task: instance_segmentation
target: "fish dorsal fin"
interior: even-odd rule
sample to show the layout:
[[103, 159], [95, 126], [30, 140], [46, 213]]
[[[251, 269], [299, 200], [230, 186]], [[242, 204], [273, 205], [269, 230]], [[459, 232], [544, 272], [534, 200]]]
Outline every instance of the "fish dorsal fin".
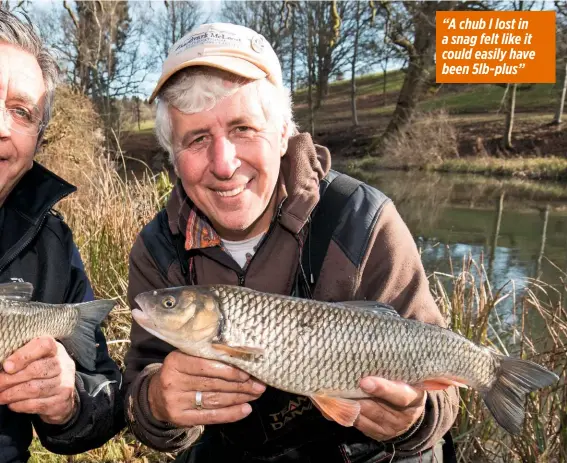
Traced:
[[8, 283], [0, 283], [0, 299], [7, 299], [19, 301], [30, 301], [32, 297], [33, 291], [33, 285], [28, 282], [12, 282]]
[[383, 303], [377, 301], [367, 300], [362, 300], [358, 301], [343, 301], [338, 304], [364, 311], [372, 312], [379, 315], [389, 315], [393, 316], [400, 317], [400, 315], [393, 307]]

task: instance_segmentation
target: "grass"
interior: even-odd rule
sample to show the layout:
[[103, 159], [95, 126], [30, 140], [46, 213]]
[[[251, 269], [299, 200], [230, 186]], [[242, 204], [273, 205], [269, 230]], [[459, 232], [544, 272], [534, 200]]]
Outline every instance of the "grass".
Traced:
[[[503, 86], [492, 84], [456, 84], [454, 85], [441, 85], [435, 93], [427, 95], [419, 105], [419, 109], [423, 111], [430, 111], [443, 108], [453, 114], [494, 113], [500, 109], [505, 90]], [[553, 84], [535, 84], [531, 85], [519, 85], [516, 97], [516, 107], [518, 111], [548, 110], [555, 107], [558, 96], [558, 88]], [[357, 97], [381, 96], [383, 91], [383, 73], [377, 73], [356, 77]], [[351, 82], [349, 77], [341, 81], [332, 81], [329, 86], [329, 96], [324, 100], [323, 106], [341, 101], [345, 102], [345, 109], [349, 109], [350, 102]], [[388, 71], [386, 92], [396, 94], [401, 90], [405, 74], [400, 70]], [[295, 91], [294, 100], [296, 105], [307, 105], [307, 88], [302, 87]], [[380, 104], [373, 112], [382, 113], [387, 111]]]
[[[505, 462], [552, 462], [567, 461], [567, 433], [564, 428], [567, 421], [567, 360], [565, 354], [567, 350], [567, 313], [563, 308], [562, 299], [565, 287], [559, 289], [534, 280], [520, 299], [516, 299], [513, 283], [501, 288], [492, 288], [481, 263], [477, 264], [470, 259], [463, 259], [461, 270], [448, 275], [435, 273], [431, 279], [434, 294], [441, 309], [453, 330], [475, 341], [489, 346], [498, 351], [543, 364], [560, 375], [560, 382], [537, 393], [530, 394], [526, 401], [526, 418], [523, 431], [519, 436], [508, 435], [495, 425], [478, 394], [472, 390], [461, 390], [461, 407], [453, 431], [460, 461]], [[512, 316], [505, 321], [498, 315], [498, 308], [505, 300], [513, 298]], [[542, 321], [539, 332], [535, 333], [529, 328], [535, 319]], [[447, 291], [447, 280], [452, 290]]]
[[140, 123], [140, 127], [136, 124], [133, 130], [133, 131], [138, 132], [152, 132], [154, 128], [155, 124], [155, 120], [153, 119], [149, 119], [151, 120], [145, 120]]
[[505, 176], [525, 178], [541, 180], [559, 180], [563, 181], [567, 179], [567, 159], [556, 157], [540, 157], [536, 158], [509, 159], [489, 158], [463, 159], [448, 159], [433, 167], [434, 170], [443, 171], [472, 173], [496, 176]]
[[[86, 185], [74, 195], [60, 203], [59, 209], [72, 229], [90, 279], [97, 297], [117, 300], [118, 304], [106, 321], [103, 330], [108, 341], [111, 357], [123, 368], [123, 360], [129, 345], [131, 317], [126, 298], [128, 279], [128, 256], [137, 234], [162, 206], [172, 186], [165, 172], [155, 176], [146, 175], [140, 180], [124, 181], [118, 172], [117, 164], [107, 156], [83, 159], [83, 180], [80, 172], [75, 172], [75, 180]], [[69, 459], [65, 457], [52, 454], [43, 449], [38, 441], [34, 440], [31, 463], [60, 463], [72, 461], [83, 462], [166, 462], [167, 455], [157, 453], [137, 442], [134, 437], [125, 430], [103, 447]], [[61, 174], [61, 166], [56, 170]], [[66, 178], [70, 178], [68, 170]]]
[[[463, 85], [459, 91], [451, 92], [442, 92], [434, 98], [428, 99], [422, 102], [419, 106], [421, 110], [427, 111], [444, 108], [452, 113], [466, 114], [467, 113], [479, 113], [496, 112], [500, 108], [505, 89], [499, 85], [481, 84]], [[557, 90], [553, 84], [536, 84], [526, 89], [521, 88], [517, 91], [516, 100], [516, 107], [521, 111], [525, 111], [553, 107], [557, 98]]]
[[[487, 157], [477, 158], [460, 158], [446, 159], [439, 162], [433, 162], [417, 167], [422, 170], [444, 172], [467, 173], [499, 177], [510, 177], [523, 179], [563, 181], [567, 179], [567, 159], [555, 157], [514, 158], [508, 159]], [[382, 169], [407, 169], [414, 166], [407, 165], [404, 159], [401, 163], [395, 159], [370, 156], [366, 156], [362, 158], [345, 160], [337, 164], [347, 173], [370, 180], [375, 172]]]
[[[382, 94], [383, 88], [383, 73], [376, 73], [356, 77], [355, 79], [357, 90], [357, 95], [362, 96], [372, 94]], [[351, 82], [350, 77], [345, 77], [344, 80], [330, 82], [329, 87], [329, 99], [341, 97], [346, 99], [350, 98], [351, 86]], [[386, 83], [386, 92], [398, 92], [401, 88], [404, 77], [404, 72], [397, 70], [387, 72]], [[300, 87], [294, 93], [294, 101], [298, 104], [307, 104], [308, 87]], [[314, 87], [313, 92], [317, 91]]]
[[[501, 177], [481, 175], [469, 172], [459, 173], [454, 173], [448, 176], [438, 172], [394, 171], [385, 169], [368, 172], [367, 179], [381, 187], [382, 183], [386, 185], [389, 183], [386, 178], [383, 183], [382, 178], [396, 176], [400, 177], [400, 182], [407, 182], [413, 189], [425, 183], [431, 188], [439, 189], [441, 184], [449, 186], [443, 193], [452, 204], [473, 204], [480, 208], [486, 205], [492, 206], [501, 193], [505, 193], [507, 202], [513, 201], [525, 203], [531, 208], [534, 204], [548, 203], [567, 204], [567, 184], [562, 182], [554, 182], [550, 181], [542, 182], [519, 177]], [[403, 190], [403, 195], [407, 196], [409, 192], [404, 191], [410, 187], [391, 182], [391, 189], [395, 191], [387, 193], [396, 195], [398, 188]], [[521, 209], [517, 204], [514, 209]]]

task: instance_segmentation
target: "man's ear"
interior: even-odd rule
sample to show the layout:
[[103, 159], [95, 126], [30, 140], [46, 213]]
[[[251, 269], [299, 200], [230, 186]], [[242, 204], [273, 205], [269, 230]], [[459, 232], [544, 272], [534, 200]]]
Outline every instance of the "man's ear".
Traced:
[[290, 134], [289, 125], [286, 121], [282, 125], [282, 131], [280, 145], [280, 157], [283, 157], [287, 151], [288, 147], [288, 143]]

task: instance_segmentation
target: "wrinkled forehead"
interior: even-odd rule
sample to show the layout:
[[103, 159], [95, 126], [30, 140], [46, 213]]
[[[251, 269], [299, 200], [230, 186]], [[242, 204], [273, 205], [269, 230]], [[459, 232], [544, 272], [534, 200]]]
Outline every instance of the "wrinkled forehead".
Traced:
[[5, 43], [0, 42], [0, 105], [4, 105], [13, 100], [20, 101], [38, 109], [43, 107], [43, 101], [46, 90], [41, 69], [37, 61], [34, 56], [18, 47]]

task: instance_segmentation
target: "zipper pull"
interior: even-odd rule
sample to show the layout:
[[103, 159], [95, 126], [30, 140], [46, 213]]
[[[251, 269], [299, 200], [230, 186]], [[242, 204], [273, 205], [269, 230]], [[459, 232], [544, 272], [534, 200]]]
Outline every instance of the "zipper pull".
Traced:
[[244, 284], [245, 279], [243, 274], [239, 274], [238, 277], [238, 282], [239, 286], [243, 286]]

